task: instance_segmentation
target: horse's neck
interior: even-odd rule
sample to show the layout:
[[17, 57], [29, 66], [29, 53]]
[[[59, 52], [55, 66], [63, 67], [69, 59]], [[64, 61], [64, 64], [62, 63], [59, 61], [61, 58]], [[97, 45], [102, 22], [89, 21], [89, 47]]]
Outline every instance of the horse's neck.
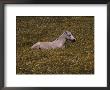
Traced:
[[66, 40], [63, 35], [62, 33], [62, 35], [58, 37], [55, 41], [52, 42], [57, 43], [61, 43], [63, 45], [64, 44]]

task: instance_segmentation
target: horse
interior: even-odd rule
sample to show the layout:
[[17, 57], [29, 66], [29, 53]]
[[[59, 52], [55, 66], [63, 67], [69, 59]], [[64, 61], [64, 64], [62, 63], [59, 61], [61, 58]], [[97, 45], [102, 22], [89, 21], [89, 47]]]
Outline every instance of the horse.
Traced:
[[66, 32], [63, 32], [63, 34], [53, 41], [51, 42], [38, 42], [34, 44], [31, 48], [32, 49], [50, 49], [61, 48], [65, 48], [65, 45], [64, 45], [67, 40], [72, 41], [70, 42], [75, 42], [76, 40], [72, 34], [72, 33], [68, 31], [64, 31]]

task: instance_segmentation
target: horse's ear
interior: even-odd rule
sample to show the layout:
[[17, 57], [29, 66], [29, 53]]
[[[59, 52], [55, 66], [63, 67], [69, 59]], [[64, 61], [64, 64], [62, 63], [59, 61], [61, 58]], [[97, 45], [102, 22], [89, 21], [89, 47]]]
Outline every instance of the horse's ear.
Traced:
[[64, 34], [67, 34], [67, 31], [65, 31]]

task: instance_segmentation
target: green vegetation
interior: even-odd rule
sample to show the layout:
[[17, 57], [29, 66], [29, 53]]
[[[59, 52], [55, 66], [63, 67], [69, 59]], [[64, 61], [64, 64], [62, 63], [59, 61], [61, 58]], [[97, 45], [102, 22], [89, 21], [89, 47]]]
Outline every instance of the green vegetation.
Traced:
[[[73, 16], [67, 17], [59, 16], [53, 17], [55, 16], [49, 17], [45, 17], [39, 16], [35, 17], [31, 16], [17, 16], [16, 19], [16, 73], [19, 74], [94, 74], [94, 17], [92, 16], [85, 16], [87, 17], [81, 16]], [[31, 50], [31, 46], [37, 42], [40, 41], [52, 41], [56, 39], [58, 37], [65, 31], [67, 31], [67, 30], [73, 33], [74, 37], [76, 38], [76, 42], [72, 43], [69, 42], [65, 44], [67, 46], [63, 49], [59, 49], [43, 50]]]

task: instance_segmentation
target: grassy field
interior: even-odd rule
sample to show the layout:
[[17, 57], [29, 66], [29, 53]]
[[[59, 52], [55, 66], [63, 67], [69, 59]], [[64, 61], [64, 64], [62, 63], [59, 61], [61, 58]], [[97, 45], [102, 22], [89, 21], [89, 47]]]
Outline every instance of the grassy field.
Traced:
[[[52, 17], [35, 17], [29, 16], [31, 17], [25, 16], [17, 16], [16, 19], [16, 74], [94, 74], [94, 17], [92, 16], [85, 17], [83, 16], [78, 16], [64, 17], [60, 16]], [[52, 41], [56, 39], [58, 37], [65, 31], [67, 31], [67, 30], [73, 33], [74, 37], [76, 38], [76, 42], [74, 43], [66, 42], [65, 45], [66, 47], [63, 49], [41, 50], [32, 50], [31, 47], [34, 44], [39, 41]]]

